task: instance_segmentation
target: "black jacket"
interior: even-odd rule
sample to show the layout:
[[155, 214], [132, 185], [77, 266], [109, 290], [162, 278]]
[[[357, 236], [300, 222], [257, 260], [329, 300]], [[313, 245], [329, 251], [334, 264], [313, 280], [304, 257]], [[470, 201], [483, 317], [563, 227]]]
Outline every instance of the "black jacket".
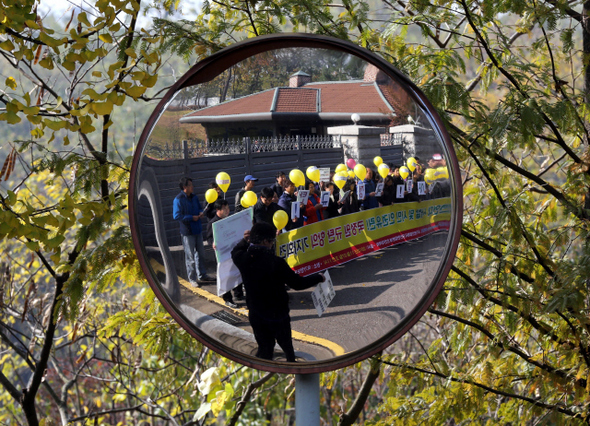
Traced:
[[222, 219], [218, 216], [216, 215], [208, 222], [207, 227], [206, 239], [209, 245], [212, 246], [214, 242], [213, 231], [213, 223]]
[[301, 277], [292, 270], [284, 259], [277, 256], [270, 250], [265, 247], [251, 245], [243, 239], [232, 251], [232, 260], [240, 271], [246, 291], [246, 303], [250, 314], [267, 321], [277, 321], [286, 319], [289, 315], [289, 296], [284, 284], [295, 290], [303, 290], [314, 286], [322, 281], [321, 275], [316, 274], [305, 277]]
[[279, 206], [275, 203], [271, 203], [270, 205], [266, 206], [261, 200], [257, 200], [259, 201], [254, 205], [253, 210], [253, 223], [265, 222], [269, 224], [274, 226], [273, 217], [276, 211], [280, 210]]

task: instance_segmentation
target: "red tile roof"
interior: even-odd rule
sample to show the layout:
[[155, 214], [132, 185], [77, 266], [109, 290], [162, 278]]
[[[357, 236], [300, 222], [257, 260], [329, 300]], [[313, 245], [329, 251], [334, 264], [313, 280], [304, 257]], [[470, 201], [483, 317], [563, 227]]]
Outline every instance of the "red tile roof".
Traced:
[[276, 112], [306, 112], [313, 113], [318, 112], [317, 104], [318, 104], [318, 89], [309, 89], [302, 87], [297, 88], [279, 88], [278, 91], [275, 109]]
[[[347, 81], [343, 82], [327, 82], [309, 83], [301, 87], [293, 88], [282, 87], [271, 89], [202, 109], [184, 117], [206, 117], [249, 114], [279, 112], [306, 113], [376, 113], [387, 114], [393, 112], [392, 106], [386, 99], [392, 96], [383, 84], [379, 85], [373, 82], [355, 81]], [[318, 106], [318, 95], [321, 99]]]

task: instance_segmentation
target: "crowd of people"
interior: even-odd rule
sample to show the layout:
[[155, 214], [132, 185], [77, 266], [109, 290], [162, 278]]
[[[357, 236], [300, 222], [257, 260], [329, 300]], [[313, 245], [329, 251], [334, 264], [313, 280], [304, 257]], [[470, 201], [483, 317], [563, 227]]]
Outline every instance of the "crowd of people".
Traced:
[[[427, 168], [434, 169], [447, 166], [444, 158], [439, 154], [435, 154], [424, 164], [417, 157], [414, 170], [405, 180], [400, 174], [400, 166], [389, 164], [389, 174], [383, 178], [370, 168], [366, 168], [366, 175], [363, 181], [365, 189], [363, 199], [359, 199], [357, 189], [358, 181], [353, 178], [348, 179], [340, 190], [335, 184], [333, 171], [329, 181], [316, 183], [308, 180], [304, 188], [310, 192], [307, 201], [299, 206], [299, 216], [292, 217], [292, 204], [298, 202], [298, 189], [283, 171], [277, 172], [274, 185], [260, 189], [258, 199], [253, 208], [253, 223], [263, 222], [274, 226], [273, 219], [275, 213], [279, 210], [285, 211], [289, 218], [285, 229], [290, 230], [338, 216], [398, 203], [417, 201], [450, 196], [451, 187], [448, 179], [438, 179], [419, 190], [419, 182], [423, 182]], [[229, 215], [229, 203], [221, 198], [222, 191], [214, 181], [208, 186], [218, 191], [219, 197], [217, 201], [202, 208], [198, 197], [193, 192], [193, 186], [191, 178], [182, 178], [180, 182], [181, 191], [174, 201], [173, 212], [174, 219], [180, 222], [180, 231], [185, 251], [188, 277], [191, 284], [197, 286], [200, 282], [210, 280], [200, 259], [204, 256], [204, 242], [201, 218], [205, 216], [209, 225], [206, 233], [209, 244], [213, 244], [212, 225], [215, 221]], [[244, 209], [241, 201], [246, 191], [254, 191], [258, 178], [247, 174], [244, 178], [244, 185], [235, 196], [234, 211], [238, 212]], [[329, 192], [329, 202], [322, 204], [320, 199], [321, 192]], [[379, 194], [376, 190], [380, 181], [384, 186]]]
[[[306, 278], [299, 277], [284, 260], [274, 255], [272, 246], [278, 233], [273, 221], [276, 211], [283, 210], [288, 214], [287, 231], [338, 216], [398, 203], [450, 196], [450, 184], [448, 179], [437, 179], [419, 190], [418, 182], [424, 182], [425, 170], [446, 167], [444, 158], [438, 153], [427, 161], [427, 167], [417, 159], [413, 172], [403, 180], [399, 167], [389, 163], [389, 174], [383, 178], [368, 167], [364, 181], [364, 197], [359, 199], [356, 179], [350, 177], [339, 190], [334, 181], [332, 172], [328, 182], [318, 182], [306, 181], [305, 189], [309, 191], [305, 204], [298, 197], [298, 189], [284, 172], [277, 172], [275, 184], [261, 189], [256, 203], [253, 207], [252, 239], [248, 233], [232, 253], [232, 258], [242, 275], [243, 283], [223, 296], [226, 305], [236, 309], [234, 297], [238, 300], [246, 299], [250, 320], [258, 346], [257, 357], [271, 359], [275, 341], [284, 349], [288, 361], [295, 361], [291, 337], [288, 301], [285, 285], [295, 289], [309, 288], [324, 280], [323, 275], [316, 274]], [[215, 189], [219, 196], [216, 201], [202, 208], [191, 179], [185, 176], [179, 181], [180, 191], [173, 203], [173, 218], [179, 222], [188, 278], [192, 286], [197, 286], [206, 281], [214, 281], [207, 273], [205, 266], [204, 234], [208, 244], [215, 248], [213, 224], [229, 216], [230, 208], [228, 201], [221, 197], [221, 190], [215, 182], [209, 183], [209, 189]], [[235, 195], [234, 211], [238, 212], [244, 209], [242, 198], [246, 192], [254, 190], [258, 179], [251, 175], [245, 175], [243, 188]], [[320, 193], [329, 194], [328, 202], [321, 203]], [[204, 233], [201, 221], [203, 217], [207, 217], [207, 228]], [[293, 203], [299, 203], [299, 209], [292, 209]], [[382, 192], [376, 191], [382, 182]], [[291, 214], [295, 211], [299, 211], [298, 217]], [[260, 280], [260, 274], [266, 274], [264, 279]]]

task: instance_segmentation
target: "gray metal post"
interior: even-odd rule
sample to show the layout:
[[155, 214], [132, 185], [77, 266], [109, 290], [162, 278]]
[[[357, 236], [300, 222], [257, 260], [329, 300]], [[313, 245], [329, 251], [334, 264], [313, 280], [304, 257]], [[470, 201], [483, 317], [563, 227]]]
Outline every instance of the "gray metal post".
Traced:
[[319, 374], [297, 374], [295, 388], [295, 402], [296, 426], [320, 426], [320, 413]]

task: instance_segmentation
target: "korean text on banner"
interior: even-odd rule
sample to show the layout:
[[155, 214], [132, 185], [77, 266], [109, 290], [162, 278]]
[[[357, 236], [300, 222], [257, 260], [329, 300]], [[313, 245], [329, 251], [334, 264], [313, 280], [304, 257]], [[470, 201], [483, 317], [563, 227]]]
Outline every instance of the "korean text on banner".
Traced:
[[449, 230], [451, 215], [451, 199], [447, 197], [428, 201], [402, 203], [363, 211], [322, 221], [281, 234], [277, 238], [277, 255], [286, 259], [290, 267], [300, 275], [305, 276], [345, 263], [383, 248], [416, 239], [441, 230]]

